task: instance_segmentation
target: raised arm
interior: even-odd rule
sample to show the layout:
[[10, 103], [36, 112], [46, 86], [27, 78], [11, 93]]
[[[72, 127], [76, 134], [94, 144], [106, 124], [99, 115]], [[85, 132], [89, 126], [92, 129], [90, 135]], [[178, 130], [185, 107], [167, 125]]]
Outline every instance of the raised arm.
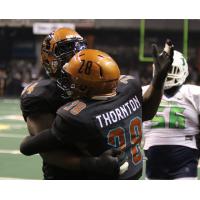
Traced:
[[163, 93], [163, 88], [165, 80], [167, 76], [167, 74], [171, 67], [171, 65], [173, 61], [173, 46], [172, 41], [168, 39], [165, 44], [165, 47], [162, 53], [158, 55], [158, 49], [156, 45], [152, 45], [153, 49], [153, 61], [154, 59], [153, 65], [155, 69], [154, 68], [154, 73], [152, 81], [149, 87], [143, 96], [143, 108], [142, 106], [143, 112], [143, 121], [149, 120], [153, 118], [156, 113], [162, 97]]

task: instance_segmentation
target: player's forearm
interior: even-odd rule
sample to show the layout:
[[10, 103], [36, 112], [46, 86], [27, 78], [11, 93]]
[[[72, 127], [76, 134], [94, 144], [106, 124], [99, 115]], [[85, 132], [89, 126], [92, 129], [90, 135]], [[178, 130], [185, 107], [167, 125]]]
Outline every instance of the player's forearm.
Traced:
[[152, 83], [144, 94], [143, 97], [143, 101], [142, 112], [143, 110], [142, 117], [143, 121], [150, 120], [154, 117], [156, 113], [162, 97], [163, 93], [163, 89], [161, 88], [156, 88]]
[[43, 161], [47, 163], [58, 167], [67, 170], [79, 171], [81, 170], [80, 165], [80, 157], [76, 155], [68, 153], [69, 152], [63, 151], [50, 151], [52, 152], [40, 153], [40, 154], [43, 159]]
[[20, 152], [24, 154], [25, 155], [31, 155], [36, 154], [42, 152], [46, 152], [57, 148], [60, 146], [60, 142], [52, 135], [51, 130], [52, 129], [46, 129], [37, 135], [33, 136], [27, 136], [22, 142], [20, 146]]
[[174, 47], [171, 41], [172, 40], [167, 39], [165, 45], [164, 49], [161, 54], [158, 53], [158, 49], [157, 45], [153, 44], [153, 51], [152, 53], [154, 62], [153, 64], [154, 68], [154, 72], [153, 79], [151, 84], [143, 96], [143, 121], [149, 120], [153, 118], [156, 113], [162, 97], [163, 93], [163, 89], [165, 81], [165, 80], [170, 69], [173, 61], [173, 49]]
[[120, 174], [122, 174], [128, 170], [127, 158], [124, 152], [114, 148], [115, 149], [110, 149], [104, 152], [100, 155], [97, 157], [78, 155], [73, 153], [69, 151], [54, 151], [40, 154], [45, 162], [47, 163], [69, 171], [77, 171], [88, 175], [89, 176], [102, 176], [106, 178], [107, 179], [117, 179]]

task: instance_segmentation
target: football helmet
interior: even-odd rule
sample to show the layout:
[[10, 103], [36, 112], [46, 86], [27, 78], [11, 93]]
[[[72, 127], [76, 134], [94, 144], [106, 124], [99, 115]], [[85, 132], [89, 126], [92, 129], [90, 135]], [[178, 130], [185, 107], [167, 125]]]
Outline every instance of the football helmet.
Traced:
[[85, 40], [75, 31], [71, 29], [67, 28], [60, 28], [46, 36], [42, 43], [41, 50], [41, 59], [42, 65], [46, 71], [47, 74], [51, 77], [58, 78], [60, 75], [61, 70], [62, 66], [66, 63], [79, 51], [86, 48], [87, 46]]
[[164, 89], [166, 90], [172, 88], [170, 87], [178, 86], [182, 85], [185, 81], [187, 77], [189, 74], [188, 70], [188, 66], [187, 62], [182, 53], [178, 52], [179, 51], [174, 50], [174, 53], [172, 67], [170, 71], [169, 71], [166, 79], [164, 85]]
[[77, 53], [69, 62], [64, 65], [63, 70], [63, 77], [62, 81], [63, 81], [60, 85], [64, 88], [68, 95], [74, 98], [86, 97], [89, 98], [96, 96], [112, 96], [116, 94], [116, 90], [118, 82], [120, 75], [120, 71], [118, 66], [116, 62], [107, 54], [98, 50], [89, 49], [85, 49]]

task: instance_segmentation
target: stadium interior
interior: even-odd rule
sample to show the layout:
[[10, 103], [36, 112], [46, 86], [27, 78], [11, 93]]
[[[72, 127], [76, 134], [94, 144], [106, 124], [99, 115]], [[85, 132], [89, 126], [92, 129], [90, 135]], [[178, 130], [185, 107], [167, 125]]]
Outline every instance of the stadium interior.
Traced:
[[22, 139], [27, 133], [27, 128], [21, 113], [19, 102], [19, 98], [22, 91], [32, 81], [46, 76], [45, 72], [40, 63], [40, 53], [41, 43], [45, 36], [54, 29], [58, 27], [67, 26], [72, 27], [86, 39], [90, 49], [94, 48], [109, 53], [118, 63], [122, 74], [127, 74], [134, 75], [140, 81], [142, 85], [146, 85], [150, 83], [152, 76], [152, 68], [151, 47], [152, 43], [157, 43], [160, 51], [167, 37], [173, 41], [176, 50], [183, 52], [188, 61], [189, 71], [190, 74], [187, 80], [188, 82], [200, 86], [200, 20], [183, 20], [179, 19], [171, 20], [164, 19], [160, 20], [118, 19], [73, 19], [61, 19], [43, 20], [29, 19], [1, 19], [0, 22], [0, 179], [42, 179], [41, 163], [41, 158], [37, 155], [31, 157], [27, 157], [21, 154], [19, 150], [19, 145]]

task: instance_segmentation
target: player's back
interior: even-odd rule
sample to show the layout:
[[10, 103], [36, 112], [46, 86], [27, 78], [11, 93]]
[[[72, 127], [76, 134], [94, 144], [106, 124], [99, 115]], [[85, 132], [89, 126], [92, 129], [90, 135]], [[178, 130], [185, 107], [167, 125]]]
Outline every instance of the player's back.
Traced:
[[141, 173], [142, 165], [142, 156], [140, 150], [140, 143], [142, 135], [142, 97], [141, 87], [133, 77], [128, 76], [124, 76], [119, 83], [116, 96], [103, 100], [101, 98], [97, 97], [90, 100], [78, 100], [68, 104], [59, 109], [57, 113], [66, 120], [68, 128], [64, 134], [64, 130], [56, 135], [63, 141], [69, 142], [69, 141], [85, 145], [90, 154], [97, 156], [104, 152], [106, 150], [113, 147], [117, 148], [119, 147], [125, 151], [128, 158], [129, 168], [127, 172], [120, 176], [120, 179], [133, 179], [139, 173]]

